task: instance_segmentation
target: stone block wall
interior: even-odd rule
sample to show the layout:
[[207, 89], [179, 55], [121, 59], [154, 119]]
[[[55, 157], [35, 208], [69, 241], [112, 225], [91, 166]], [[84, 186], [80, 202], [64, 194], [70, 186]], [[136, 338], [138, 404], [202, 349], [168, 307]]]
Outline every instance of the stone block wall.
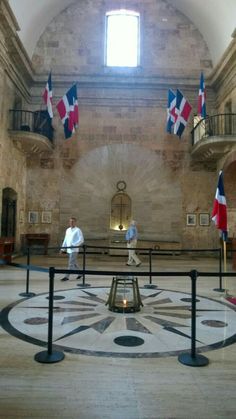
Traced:
[[[194, 161], [191, 157], [191, 133], [193, 116], [196, 111], [200, 71], [211, 78], [212, 84], [207, 86], [207, 108], [209, 114], [220, 110], [223, 102], [231, 96], [235, 104], [235, 89], [232, 78], [222, 77], [223, 69], [217, 70], [219, 74], [211, 76], [212, 66], [208, 49], [200, 33], [188, 19], [163, 0], [129, 1], [127, 8], [141, 12], [141, 65], [136, 69], [116, 69], [104, 67], [105, 12], [122, 7], [119, 1], [84, 0], [73, 3], [50, 23], [39, 40], [33, 56], [33, 81], [29, 82], [30, 74], [24, 69], [19, 75], [21, 88], [17, 89], [13, 75], [0, 66], [0, 109], [1, 192], [4, 187], [12, 187], [18, 194], [17, 237], [25, 233], [50, 233], [52, 245], [59, 245], [63, 237], [68, 218], [74, 214], [87, 239], [108, 239], [113, 234], [110, 230], [110, 210], [111, 200], [116, 191], [117, 181], [124, 180], [128, 186], [126, 190], [132, 201], [132, 216], [138, 221], [140, 237], [146, 240], [166, 242], [176, 241], [183, 247], [199, 248], [208, 247], [218, 244], [218, 233], [212, 225], [200, 227], [199, 218], [202, 213], [211, 213], [217, 178], [217, 165]], [[7, 111], [12, 107], [16, 93], [20, 95], [25, 109], [38, 110], [42, 105], [41, 95], [50, 69], [52, 69], [54, 113], [54, 147], [52, 152], [44, 152], [37, 155], [25, 155], [17, 150], [7, 132]], [[165, 132], [166, 118], [167, 92], [169, 88], [181, 90], [193, 106], [192, 117], [181, 139]], [[79, 128], [70, 140], [64, 140], [63, 129], [56, 110], [56, 103], [74, 82], [77, 82], [80, 114]], [[28, 211], [38, 211], [40, 221], [36, 224], [28, 223]], [[187, 213], [196, 215], [196, 226], [186, 226]], [[51, 211], [52, 223], [42, 223], [42, 211]], [[23, 221], [19, 222], [19, 210], [24, 212]], [[227, 96], [218, 81], [222, 79], [222, 86], [227, 87]], [[28, 97], [23, 87], [28, 90]]]
[[[58, 74], [83, 74], [87, 75], [102, 74], [114, 74], [113, 69], [104, 67], [105, 29], [104, 25], [106, 12], [123, 8], [124, 5], [117, 1], [87, 0], [73, 3], [54, 19], [41, 37], [34, 52], [33, 63], [35, 70], [39, 74], [51, 68]], [[194, 25], [185, 16], [169, 5], [167, 1], [161, 0], [156, 1], [152, 0], [143, 2], [134, 0], [130, 0], [125, 6], [127, 10], [133, 10], [140, 13], [140, 36], [141, 42], [140, 47], [141, 51], [140, 66], [137, 74], [157, 76], [159, 73], [165, 76], [166, 72], [175, 76], [176, 72], [183, 77], [188, 75], [199, 77], [200, 70], [211, 71], [212, 65], [208, 49], [201, 35]]]
[[[165, 132], [167, 92], [169, 88], [180, 88], [196, 109], [200, 69], [208, 74], [211, 69], [210, 56], [202, 36], [188, 19], [164, 1], [130, 2], [126, 8], [140, 12], [141, 20], [141, 65], [136, 69], [117, 69], [104, 67], [105, 28], [104, 24], [106, 12], [121, 7], [115, 2], [104, 2], [91, 0], [85, 2], [75, 3], [54, 19], [42, 35], [35, 50], [32, 61], [37, 74], [46, 74], [51, 68], [54, 79], [55, 104], [65, 92], [75, 74], [78, 79], [80, 118], [79, 130], [70, 141], [64, 141], [62, 127], [57, 115], [54, 120], [55, 136], [55, 151], [49, 160], [54, 162], [51, 168], [42, 170], [42, 161], [34, 165], [28, 186], [33, 192], [31, 201], [40, 202], [40, 188], [33, 187], [34, 177], [38, 179], [37, 172], [43, 185], [49, 175], [52, 181], [50, 193], [55, 199], [54, 211], [58, 208], [59, 219], [56, 223], [55, 232], [59, 222], [58, 241], [62, 238], [67, 221], [71, 214], [76, 214], [87, 238], [109, 237], [110, 205], [119, 179], [127, 183], [127, 192], [132, 200], [133, 217], [137, 219], [141, 237], [170, 241], [179, 241], [185, 245], [193, 244], [197, 246], [202, 240], [197, 226], [188, 231], [186, 227], [186, 213], [190, 211], [208, 212], [210, 197], [213, 192], [213, 184], [208, 192], [201, 190], [201, 181], [192, 169], [189, 152], [191, 124], [188, 126], [181, 140]], [[214, 91], [209, 91], [209, 107], [214, 101]], [[193, 181], [200, 194], [192, 196]], [[34, 100], [40, 93], [36, 85], [33, 91]], [[209, 174], [200, 168], [201, 177], [207, 179]], [[44, 187], [44, 194], [49, 197], [49, 191]], [[66, 81], [63, 87], [62, 78]]]

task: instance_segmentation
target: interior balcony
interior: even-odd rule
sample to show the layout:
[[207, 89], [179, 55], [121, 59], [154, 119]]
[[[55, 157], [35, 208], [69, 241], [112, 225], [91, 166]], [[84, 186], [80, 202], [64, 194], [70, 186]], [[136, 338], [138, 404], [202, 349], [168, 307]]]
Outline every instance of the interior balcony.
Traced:
[[200, 120], [196, 125], [192, 131], [192, 146], [191, 154], [193, 158], [199, 161], [216, 161], [232, 150], [232, 147], [236, 146], [236, 114], [217, 114], [219, 115], [209, 116]]
[[21, 151], [28, 155], [51, 151], [53, 150], [53, 128], [49, 117], [47, 111], [34, 111], [36, 112], [21, 110], [10, 110], [10, 115], [9, 134], [15, 146]]

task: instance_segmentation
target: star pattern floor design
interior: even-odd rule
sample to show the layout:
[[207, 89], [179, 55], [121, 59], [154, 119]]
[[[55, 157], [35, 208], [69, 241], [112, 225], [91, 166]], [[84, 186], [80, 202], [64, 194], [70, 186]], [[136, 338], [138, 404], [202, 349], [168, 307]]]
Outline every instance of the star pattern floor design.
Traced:
[[[154, 289], [139, 288], [143, 305], [139, 313], [117, 313], [109, 311], [105, 304], [109, 293], [109, 287], [97, 287], [95, 288], [74, 289], [56, 291], [54, 295], [53, 336], [53, 343], [55, 347], [66, 352], [100, 356], [125, 357], [160, 357], [175, 356], [182, 352], [190, 351], [191, 346], [191, 295], [181, 292], [162, 289], [152, 290]], [[234, 308], [226, 303], [217, 301], [205, 297], [197, 296], [196, 329], [196, 347], [199, 352], [208, 351], [232, 344], [236, 341], [235, 327], [236, 321], [236, 312]], [[19, 300], [4, 308], [1, 313], [1, 324], [4, 329], [16, 337], [40, 346], [47, 346], [48, 322], [48, 293], [43, 293], [31, 298]]]

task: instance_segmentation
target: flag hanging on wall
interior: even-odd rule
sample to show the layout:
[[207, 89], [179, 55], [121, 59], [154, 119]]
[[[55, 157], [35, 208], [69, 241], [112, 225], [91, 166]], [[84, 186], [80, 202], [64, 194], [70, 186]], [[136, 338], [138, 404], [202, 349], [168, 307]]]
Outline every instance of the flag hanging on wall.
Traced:
[[180, 91], [177, 88], [176, 99], [176, 109], [175, 107], [176, 120], [174, 126], [174, 134], [178, 135], [179, 137], [180, 138], [187, 124], [192, 108], [190, 104]]
[[52, 119], [53, 117], [52, 100], [52, 82], [51, 73], [50, 71], [49, 75], [43, 95], [43, 99], [45, 104], [46, 104], [48, 113], [50, 118]]
[[201, 73], [200, 82], [199, 92], [198, 99], [198, 116], [203, 117], [201, 118], [206, 118], [206, 99], [205, 84], [204, 77], [203, 73]]
[[62, 98], [57, 105], [57, 109], [58, 111], [64, 127], [65, 138], [67, 139], [71, 137], [78, 125], [79, 121], [79, 111], [78, 107], [77, 88], [74, 84]]
[[222, 233], [222, 237], [225, 242], [227, 239], [227, 207], [225, 195], [224, 191], [223, 174], [222, 169], [219, 174], [218, 184], [217, 187], [214, 201], [212, 215], [212, 219], [218, 229], [220, 229]]
[[174, 126], [176, 118], [176, 96], [174, 92], [170, 89], [168, 91], [168, 96], [167, 115], [167, 120], [166, 131], [170, 133], [172, 133], [172, 127]]

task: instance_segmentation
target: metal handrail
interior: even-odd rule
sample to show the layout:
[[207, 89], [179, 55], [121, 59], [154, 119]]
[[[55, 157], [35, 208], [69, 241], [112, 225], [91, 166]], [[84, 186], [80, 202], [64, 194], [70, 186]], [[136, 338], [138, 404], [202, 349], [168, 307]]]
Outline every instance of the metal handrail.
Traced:
[[51, 123], [51, 119], [48, 114], [47, 111], [43, 110], [33, 111], [19, 110], [9, 109], [10, 117], [9, 130], [19, 131], [23, 131], [36, 133], [44, 136], [48, 138], [52, 143], [53, 137], [53, 128]]
[[195, 145], [199, 141], [206, 138], [213, 136], [236, 136], [236, 113], [226, 113], [224, 114], [219, 114], [211, 116], [207, 116], [206, 118], [201, 119], [193, 129], [191, 133], [192, 135], [192, 145]]

